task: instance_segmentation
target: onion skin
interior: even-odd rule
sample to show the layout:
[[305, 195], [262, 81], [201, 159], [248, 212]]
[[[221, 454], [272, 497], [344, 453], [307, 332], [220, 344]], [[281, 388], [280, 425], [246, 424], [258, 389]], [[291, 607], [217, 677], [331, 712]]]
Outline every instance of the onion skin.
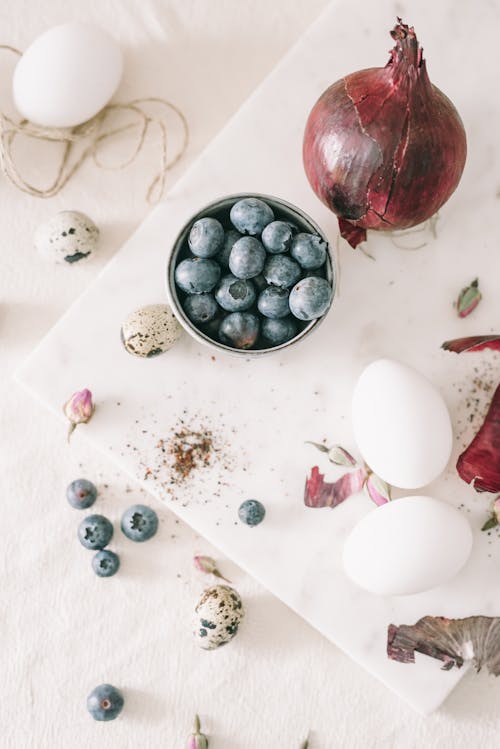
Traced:
[[386, 67], [358, 71], [339, 80], [324, 92], [311, 111], [306, 125], [303, 144], [303, 161], [306, 174], [313, 190], [326, 206], [338, 216], [341, 234], [354, 247], [366, 238], [366, 229], [392, 230], [412, 227], [428, 219], [442, 206], [455, 190], [462, 174], [466, 157], [466, 135], [461, 119], [452, 102], [430, 82], [414, 30], [399, 21], [391, 33], [396, 42]]
[[457, 471], [462, 480], [471, 485], [478, 492], [500, 492], [500, 383], [495, 392], [483, 424], [471, 443], [459, 457], [457, 463]]

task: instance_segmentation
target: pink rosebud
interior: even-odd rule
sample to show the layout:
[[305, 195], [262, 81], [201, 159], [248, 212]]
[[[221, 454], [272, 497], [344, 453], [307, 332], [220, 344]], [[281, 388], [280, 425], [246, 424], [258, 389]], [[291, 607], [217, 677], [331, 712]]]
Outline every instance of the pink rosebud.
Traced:
[[92, 399], [92, 395], [91, 391], [87, 389], [82, 389], [84, 390], [75, 392], [63, 407], [64, 412], [70, 423], [68, 435], [68, 441], [77, 424], [87, 423], [93, 415], [95, 408]]
[[391, 489], [389, 485], [378, 476], [375, 474], [371, 473], [368, 478], [365, 485], [368, 494], [374, 503], [378, 506], [380, 506], [391, 500]]
[[457, 300], [457, 310], [459, 317], [464, 318], [470, 314], [476, 307], [479, 303], [482, 297], [478, 287], [478, 279], [476, 278], [469, 286], [462, 289]]
[[208, 749], [209, 744], [208, 739], [205, 735], [200, 732], [200, 721], [197, 715], [195, 717], [193, 731], [192, 735], [189, 737], [186, 749]]
[[210, 557], [201, 555], [196, 555], [193, 559], [194, 564], [196, 568], [201, 572], [208, 574], [212, 574], [217, 577], [228, 582], [232, 582], [221, 574], [217, 567], [216, 563], [214, 559]]

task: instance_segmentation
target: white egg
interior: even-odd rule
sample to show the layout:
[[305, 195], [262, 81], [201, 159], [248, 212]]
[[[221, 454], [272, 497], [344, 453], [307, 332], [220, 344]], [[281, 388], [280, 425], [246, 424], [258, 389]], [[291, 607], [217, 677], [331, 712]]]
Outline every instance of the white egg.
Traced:
[[389, 484], [404, 489], [414, 489], [424, 486], [438, 477], [444, 470], [450, 457], [452, 446], [452, 428], [449, 414], [443, 398], [433, 385], [417, 371], [399, 362], [389, 359], [380, 359], [370, 364], [362, 373], [355, 387], [352, 402], [352, 420], [355, 440], [364, 459], [371, 469]]
[[150, 358], [158, 355], [170, 349], [180, 337], [182, 328], [168, 305], [158, 304], [145, 306], [129, 314], [123, 323], [121, 329], [121, 340], [128, 353], [144, 358]]
[[352, 530], [345, 543], [343, 551], [343, 563], [346, 574], [358, 585], [369, 592], [381, 595], [406, 595], [426, 591], [447, 581], [457, 574], [467, 561], [472, 547], [472, 534], [470, 525], [464, 514], [449, 504], [427, 496], [409, 496], [394, 500], [370, 511]]
[[52, 260], [58, 263], [75, 263], [87, 258], [97, 248], [99, 236], [99, 229], [87, 215], [80, 212], [72, 211], [61, 211], [43, 224], [36, 231], [34, 239], [35, 248], [45, 259]]
[[50, 127], [73, 127], [91, 119], [107, 104], [118, 87], [122, 73], [123, 62], [120, 48], [108, 33], [96, 26], [75, 22], [71, 22], [54, 27], [37, 37], [24, 53], [16, 66], [13, 78], [13, 93], [16, 106], [23, 117], [39, 125]]

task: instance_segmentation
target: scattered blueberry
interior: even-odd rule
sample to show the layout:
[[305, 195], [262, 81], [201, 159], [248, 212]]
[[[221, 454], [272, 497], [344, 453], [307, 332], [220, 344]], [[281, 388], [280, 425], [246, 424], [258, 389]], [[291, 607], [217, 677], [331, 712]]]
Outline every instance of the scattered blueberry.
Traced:
[[248, 279], [256, 276], [263, 271], [266, 258], [266, 252], [261, 242], [253, 237], [250, 236], [242, 238], [235, 242], [229, 258], [229, 267], [232, 273], [237, 277], [243, 279]]
[[258, 309], [261, 314], [268, 318], [281, 318], [287, 316], [290, 312], [288, 300], [289, 298], [289, 290], [276, 286], [268, 286], [259, 295], [257, 303]]
[[188, 295], [184, 301], [183, 306], [185, 313], [192, 322], [199, 324], [203, 324], [208, 322], [216, 316], [218, 309], [217, 303], [213, 295], [209, 293], [203, 293], [201, 294], [194, 294]]
[[109, 684], [101, 684], [93, 689], [87, 699], [87, 708], [92, 717], [96, 720], [101, 721], [109, 721], [114, 719], [119, 715], [123, 708], [124, 704], [124, 699], [122, 693], [115, 687]]
[[269, 284], [288, 288], [292, 286], [297, 282], [301, 275], [301, 270], [299, 265], [292, 259], [287, 256], [281, 255], [275, 255], [267, 259], [264, 270], [264, 276]]
[[212, 257], [218, 253], [222, 247], [224, 242], [224, 230], [220, 222], [216, 219], [208, 217], [204, 217], [196, 221], [191, 228], [188, 239], [188, 243], [192, 253], [198, 257], [207, 258]]
[[185, 292], [197, 294], [209, 292], [214, 288], [220, 277], [221, 272], [220, 267], [214, 260], [203, 258], [189, 258], [182, 261], [177, 267], [175, 271], [175, 279], [178, 286]]
[[239, 519], [244, 523], [250, 526], [255, 526], [261, 523], [265, 515], [265, 508], [262, 503], [257, 500], [250, 499], [243, 502], [240, 506], [238, 510]]
[[320, 236], [307, 233], [298, 233], [293, 239], [291, 246], [291, 255], [299, 264], [304, 270], [312, 270], [320, 268], [326, 262], [327, 244]]
[[94, 550], [103, 549], [110, 541], [113, 535], [113, 527], [110, 521], [104, 516], [98, 514], [94, 514], [86, 517], [80, 524], [78, 528], [78, 537], [82, 545], [87, 549]]
[[332, 289], [330, 284], [325, 278], [311, 277], [307, 277], [298, 282], [291, 291], [289, 302], [291, 312], [296, 318], [306, 321], [312, 320], [324, 315], [330, 306], [332, 299]]
[[140, 504], [129, 507], [124, 513], [121, 520], [121, 529], [125, 536], [136, 542], [143, 542], [148, 540], [156, 534], [158, 526], [158, 518], [156, 512], [149, 507]]
[[297, 324], [294, 318], [290, 316], [289, 317], [277, 319], [264, 319], [262, 322], [262, 326], [261, 331], [264, 338], [273, 346], [278, 346], [295, 337], [297, 333]]
[[261, 234], [267, 224], [274, 220], [274, 214], [271, 208], [263, 201], [257, 198], [244, 198], [235, 203], [232, 207], [230, 213], [230, 220], [234, 227], [243, 234], [256, 235]]
[[105, 549], [98, 551], [92, 560], [92, 566], [95, 573], [100, 577], [109, 577], [114, 575], [118, 570], [120, 566], [120, 561], [118, 555], [112, 551]]
[[223, 247], [219, 252], [215, 258], [220, 264], [224, 268], [229, 269], [229, 256], [235, 242], [239, 240], [242, 236], [242, 234], [234, 229], [230, 229], [225, 235]]
[[97, 496], [97, 490], [95, 485], [90, 481], [86, 479], [76, 479], [69, 484], [66, 491], [66, 496], [68, 501], [71, 506], [77, 509], [86, 509], [93, 505]]
[[255, 343], [259, 333], [259, 320], [255, 315], [247, 312], [234, 312], [223, 319], [219, 329], [219, 338], [222, 343], [240, 349], [250, 349]]
[[228, 274], [222, 278], [216, 290], [215, 295], [218, 304], [225, 310], [231, 312], [244, 311], [250, 308], [254, 302], [256, 297], [256, 293], [251, 281], [236, 278], [234, 275]]
[[277, 220], [270, 223], [265, 227], [262, 233], [262, 242], [266, 250], [272, 254], [277, 254], [286, 252], [289, 250], [292, 240], [292, 229], [289, 223]]

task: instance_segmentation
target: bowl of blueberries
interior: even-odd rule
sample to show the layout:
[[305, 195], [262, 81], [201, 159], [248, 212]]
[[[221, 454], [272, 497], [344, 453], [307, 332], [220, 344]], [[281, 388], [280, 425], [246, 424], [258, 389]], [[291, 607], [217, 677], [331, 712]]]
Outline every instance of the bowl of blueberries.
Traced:
[[218, 199], [200, 211], [184, 226], [173, 246], [167, 265], [167, 292], [169, 303], [182, 326], [196, 340], [220, 351], [248, 356], [273, 352], [302, 340], [321, 323], [329, 309], [335, 292], [335, 269], [329, 253], [327, 240], [320, 228], [301, 210], [283, 200], [265, 195], [239, 194]]

